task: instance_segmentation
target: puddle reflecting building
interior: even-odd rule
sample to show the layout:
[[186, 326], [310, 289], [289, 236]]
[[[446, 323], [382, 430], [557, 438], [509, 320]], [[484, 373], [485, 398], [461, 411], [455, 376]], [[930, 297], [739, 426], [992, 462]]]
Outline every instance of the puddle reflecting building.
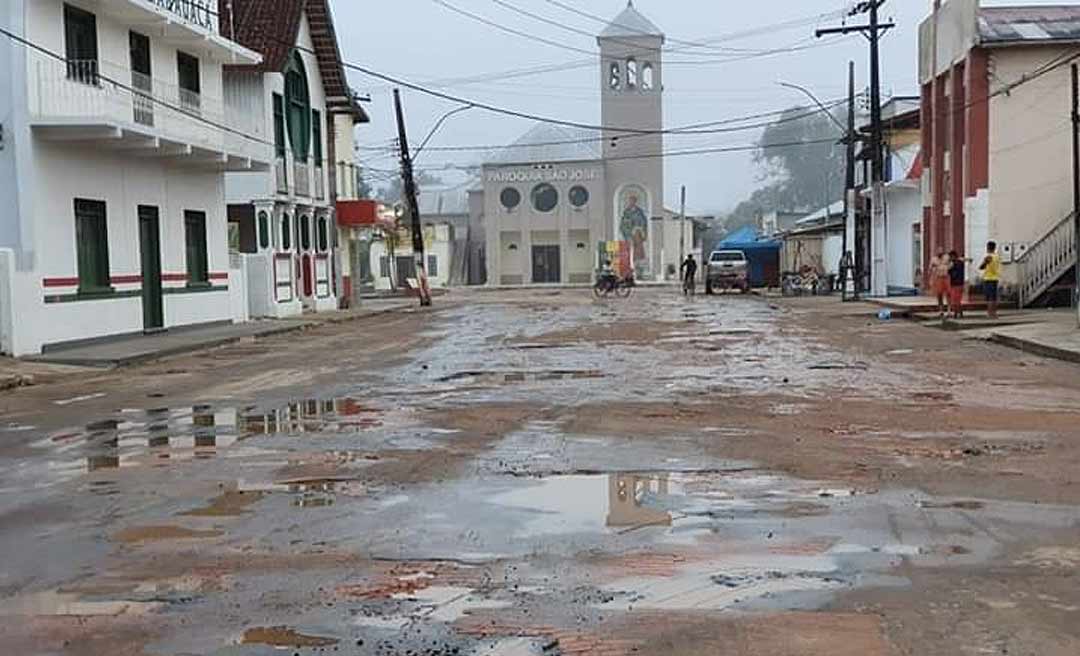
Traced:
[[609, 507], [606, 525], [610, 528], [652, 526], [664, 526], [672, 524], [671, 514], [662, 510], [646, 507], [643, 501], [650, 495], [667, 495], [669, 490], [669, 476], [665, 474], [660, 476], [648, 476], [629, 474], [619, 474], [609, 476]]

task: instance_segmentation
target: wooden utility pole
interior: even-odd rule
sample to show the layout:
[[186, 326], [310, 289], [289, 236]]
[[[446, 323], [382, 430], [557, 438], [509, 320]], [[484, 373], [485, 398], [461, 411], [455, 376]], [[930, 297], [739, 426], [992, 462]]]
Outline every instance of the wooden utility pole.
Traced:
[[877, 272], [871, 271], [872, 289], [880, 295], [887, 294], [886, 262], [885, 237], [887, 229], [884, 202], [884, 161], [882, 111], [880, 80], [880, 37], [889, 29], [896, 26], [893, 22], [880, 23], [878, 11], [886, 0], [865, 0], [856, 4], [850, 12], [851, 16], [869, 14], [869, 24], [820, 29], [815, 32], [817, 37], [833, 34], [861, 33], [867, 36], [870, 43], [871, 144], [873, 226], [878, 227], [879, 240], [871, 240], [871, 253], [880, 249], [880, 257], [874, 257], [882, 262]]
[[[854, 216], [857, 205], [855, 197], [856, 148], [855, 99], [855, 61], [849, 61], [848, 72], [848, 92], [847, 129], [845, 143], [846, 174], [845, 179], [844, 206], [845, 227], [843, 235], [842, 252], [842, 262], [848, 265], [842, 272], [842, 298], [846, 301], [848, 292], [848, 282], [847, 277], [851, 273], [849, 267], [854, 264], [854, 258], [849, 256], [851, 244], [854, 240], [856, 225]], [[854, 286], [853, 292], [857, 293], [858, 272], [856, 271], [853, 282]]]
[[680, 231], [679, 254], [679, 262], [680, 270], [685, 257], [685, 249], [686, 205], [686, 188], [684, 184], [681, 188], [680, 217]]
[[1071, 115], [1072, 123], [1073, 171], [1073, 207], [1075, 263], [1075, 276], [1074, 305], [1078, 312], [1078, 321], [1080, 321], [1080, 70], [1075, 62], [1071, 67], [1072, 75], [1072, 111]]
[[411, 218], [411, 227], [415, 265], [420, 303], [423, 308], [432, 304], [426, 271], [424, 236], [422, 228], [412, 161], [409, 149], [399, 89], [394, 89], [395, 110], [398, 130], [403, 183], [403, 199], [405, 203], [405, 208]]

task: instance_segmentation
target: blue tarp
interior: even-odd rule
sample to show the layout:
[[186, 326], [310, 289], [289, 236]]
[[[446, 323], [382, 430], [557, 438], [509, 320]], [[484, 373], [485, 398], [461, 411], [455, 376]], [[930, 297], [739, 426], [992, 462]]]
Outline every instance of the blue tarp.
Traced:
[[751, 286], [758, 287], [779, 286], [778, 273], [780, 249], [782, 245], [781, 241], [762, 238], [756, 228], [750, 226], [746, 226], [736, 231], [715, 245], [714, 250], [736, 250], [743, 251], [749, 262], [749, 274]]
[[763, 239], [755, 228], [750, 226], [744, 226], [733, 233], [717, 244], [715, 250], [742, 250], [744, 251], [762, 249], [773, 249], [780, 250], [782, 243], [778, 240]]

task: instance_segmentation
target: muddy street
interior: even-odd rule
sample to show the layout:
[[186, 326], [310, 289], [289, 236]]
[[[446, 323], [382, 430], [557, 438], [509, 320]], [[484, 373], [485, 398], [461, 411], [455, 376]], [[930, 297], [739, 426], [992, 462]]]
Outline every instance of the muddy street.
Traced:
[[0, 394], [0, 651], [13, 654], [212, 655], [310, 654], [421, 655], [637, 654], [803, 656], [973, 654], [1075, 655], [1080, 652], [1080, 595], [1072, 579], [1080, 565], [1080, 382], [1076, 367], [911, 323], [878, 321], [866, 306], [843, 306], [835, 299], [776, 301], [740, 295], [685, 300], [670, 288], [649, 288], [626, 300], [596, 301], [585, 291], [454, 292], [429, 311], [400, 312], [111, 371], [72, 370], [46, 383]]

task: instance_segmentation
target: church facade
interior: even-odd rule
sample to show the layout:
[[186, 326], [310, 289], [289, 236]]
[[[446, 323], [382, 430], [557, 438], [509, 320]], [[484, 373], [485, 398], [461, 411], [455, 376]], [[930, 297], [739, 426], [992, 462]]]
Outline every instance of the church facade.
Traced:
[[678, 265], [680, 231], [686, 227], [664, 209], [663, 130], [663, 33], [630, 3], [599, 36], [602, 131], [541, 123], [482, 166], [483, 221], [488, 285], [591, 283], [605, 244], [618, 243], [638, 279], [653, 279], [665, 276], [672, 264]]

